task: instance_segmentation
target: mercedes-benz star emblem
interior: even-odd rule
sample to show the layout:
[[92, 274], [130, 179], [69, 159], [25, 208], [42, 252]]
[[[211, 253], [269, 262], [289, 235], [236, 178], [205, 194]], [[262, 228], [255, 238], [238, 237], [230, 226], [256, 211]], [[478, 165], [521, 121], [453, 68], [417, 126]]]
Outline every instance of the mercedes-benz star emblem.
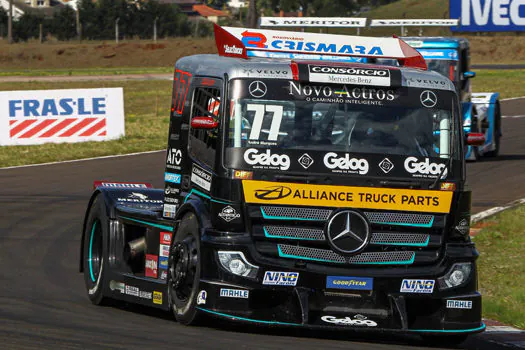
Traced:
[[261, 81], [253, 81], [249, 86], [249, 91], [252, 96], [256, 98], [260, 98], [266, 95], [267, 91], [267, 86]]
[[334, 251], [347, 255], [352, 255], [358, 253], [364, 249], [368, 243], [370, 234], [370, 226], [367, 220], [363, 215], [356, 211], [350, 210], [346, 210], [335, 213], [329, 221], [326, 230], [328, 240]]
[[421, 93], [420, 98], [422, 105], [428, 108], [433, 108], [437, 103], [437, 98], [436, 94], [431, 91], [427, 90], [426, 90]]

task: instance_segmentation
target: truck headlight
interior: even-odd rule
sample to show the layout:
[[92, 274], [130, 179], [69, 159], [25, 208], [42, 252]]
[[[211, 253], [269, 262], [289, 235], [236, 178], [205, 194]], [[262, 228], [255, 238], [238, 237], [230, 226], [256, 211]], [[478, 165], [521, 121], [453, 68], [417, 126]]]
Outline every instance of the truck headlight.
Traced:
[[466, 284], [470, 278], [472, 270], [472, 263], [455, 263], [449, 271], [442, 277], [438, 278], [438, 282], [440, 290], [444, 290], [457, 287]]
[[222, 267], [231, 273], [235, 275], [252, 278], [256, 278], [259, 267], [249, 263], [242, 252], [236, 251], [218, 251], [218, 256]]

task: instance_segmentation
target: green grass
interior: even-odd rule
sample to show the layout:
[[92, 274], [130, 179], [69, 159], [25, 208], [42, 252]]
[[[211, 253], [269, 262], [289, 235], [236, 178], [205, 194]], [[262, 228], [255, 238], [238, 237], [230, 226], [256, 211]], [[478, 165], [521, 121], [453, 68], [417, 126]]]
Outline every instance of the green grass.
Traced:
[[478, 261], [478, 267], [480, 290], [483, 297], [483, 313], [484, 317], [497, 320], [521, 328], [525, 328], [525, 206], [521, 206], [515, 209], [506, 211], [485, 222], [486, 227], [481, 230], [474, 238], [475, 243], [480, 253], [480, 257]]
[[473, 92], [500, 92], [500, 98], [508, 98], [525, 96], [525, 84], [523, 83], [525, 80], [525, 69], [520, 70], [476, 70], [477, 76], [472, 81]]
[[134, 152], [164, 149], [166, 145], [169, 121], [169, 110], [171, 101], [171, 81], [128, 81], [124, 82], [93, 82], [71, 83], [0, 83], [0, 91], [7, 90], [22, 90], [84, 88], [124, 87], [125, 121], [126, 136], [118, 140], [103, 142], [89, 142], [70, 144], [51, 144], [28, 146], [8, 146], [0, 147], [0, 167], [68, 160], [99, 156], [130, 153]]
[[3, 76], [76, 76], [109, 75], [142, 74], [154, 74], [165, 73], [169, 74], [173, 72], [173, 68], [169, 67], [149, 67], [137, 68], [131, 67], [109, 68], [85, 68], [63, 69], [47, 69], [25, 70], [10, 69], [0, 71], [0, 77]]

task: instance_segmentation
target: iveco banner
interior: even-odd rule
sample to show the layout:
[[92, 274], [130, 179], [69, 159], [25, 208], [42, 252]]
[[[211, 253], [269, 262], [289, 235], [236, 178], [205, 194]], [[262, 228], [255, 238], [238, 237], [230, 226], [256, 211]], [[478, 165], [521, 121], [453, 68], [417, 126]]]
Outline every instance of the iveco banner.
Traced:
[[49, 143], [100, 141], [115, 139], [125, 135], [123, 93], [122, 87], [105, 89], [48, 90], [22, 91], [10, 91], [0, 92], [0, 145], [27, 145]]
[[450, 0], [450, 18], [460, 19], [460, 25], [457, 27], [451, 27], [452, 31], [494, 32], [497, 31], [525, 31], [525, 0]]

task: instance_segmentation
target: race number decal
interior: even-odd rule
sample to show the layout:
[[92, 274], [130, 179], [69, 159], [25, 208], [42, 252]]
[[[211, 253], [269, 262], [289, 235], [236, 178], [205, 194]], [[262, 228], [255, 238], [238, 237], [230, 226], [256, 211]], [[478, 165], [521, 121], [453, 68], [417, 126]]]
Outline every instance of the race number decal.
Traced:
[[174, 79], [174, 87], [173, 108], [173, 112], [180, 115], [183, 111], [188, 91], [191, 77], [191, 73], [176, 69]]
[[252, 127], [249, 137], [250, 140], [259, 140], [265, 114], [269, 112], [273, 113], [272, 118], [271, 124], [268, 136], [268, 141], [276, 141], [278, 137], [282, 119], [283, 113], [283, 106], [277, 105], [269, 105], [251, 104], [247, 104], [247, 111], [256, 112], [253, 120]]

